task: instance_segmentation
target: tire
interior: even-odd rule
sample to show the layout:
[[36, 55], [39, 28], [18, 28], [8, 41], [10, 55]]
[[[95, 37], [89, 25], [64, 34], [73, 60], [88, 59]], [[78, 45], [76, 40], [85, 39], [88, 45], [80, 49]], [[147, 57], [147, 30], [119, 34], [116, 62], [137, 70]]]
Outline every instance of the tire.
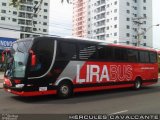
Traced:
[[136, 79], [136, 80], [134, 84], [134, 88], [135, 90], [139, 90], [142, 86], [141, 80], [140, 79]]
[[63, 99], [71, 97], [73, 94], [73, 88], [71, 84], [66, 82], [64, 82], [60, 83], [60, 85], [58, 87], [58, 94], [57, 94], [59, 98], [62, 98]]

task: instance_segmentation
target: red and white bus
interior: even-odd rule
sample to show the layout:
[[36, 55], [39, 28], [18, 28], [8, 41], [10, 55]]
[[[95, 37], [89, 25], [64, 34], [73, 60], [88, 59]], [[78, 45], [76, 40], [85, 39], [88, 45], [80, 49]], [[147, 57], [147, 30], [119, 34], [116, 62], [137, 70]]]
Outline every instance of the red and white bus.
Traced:
[[20, 40], [14, 43], [11, 51], [6, 63], [6, 68], [4, 78], [4, 89], [9, 92], [15, 94], [22, 96], [34, 96], [41, 95], [56, 94], [62, 98], [66, 98], [72, 95], [73, 93], [78, 92], [90, 91], [110, 89], [134, 87], [135, 89], [139, 89], [143, 86], [149, 85], [157, 83], [158, 79], [158, 72], [157, 53], [155, 50], [151, 49], [120, 45], [108, 44], [102, 41], [91, 40], [87, 40], [75, 38], [46, 37], [41, 37], [37, 38]]
[[160, 51], [158, 51], [158, 60], [159, 72], [160, 74]]

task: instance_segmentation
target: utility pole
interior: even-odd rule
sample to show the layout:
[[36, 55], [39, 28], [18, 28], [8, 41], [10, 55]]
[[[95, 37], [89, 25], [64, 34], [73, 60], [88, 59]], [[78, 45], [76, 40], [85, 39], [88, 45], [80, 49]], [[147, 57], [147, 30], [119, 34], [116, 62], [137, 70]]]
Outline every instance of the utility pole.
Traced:
[[140, 21], [146, 19], [146, 17], [139, 17], [137, 18], [133, 18], [133, 20], [134, 24], [138, 26], [137, 29], [138, 27], [137, 32], [137, 42], [136, 42], [138, 47], [139, 45], [140, 47], [141, 38], [140, 37], [142, 34], [143, 33], [139, 30], [143, 29], [141, 27], [144, 23]]

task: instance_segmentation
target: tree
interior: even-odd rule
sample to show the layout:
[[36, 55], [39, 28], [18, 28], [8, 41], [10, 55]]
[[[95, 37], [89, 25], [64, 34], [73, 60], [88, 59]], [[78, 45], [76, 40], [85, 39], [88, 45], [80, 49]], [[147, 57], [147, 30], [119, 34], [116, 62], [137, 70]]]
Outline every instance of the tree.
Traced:
[[[10, 6], [11, 5], [14, 7], [18, 7], [22, 1], [20, 0], [11, 0]], [[62, 2], [67, 1], [67, 3], [70, 3], [70, 0], [61, 0], [61, 3], [64, 3]], [[43, 1], [44, 0], [40, 0], [41, 5]]]
[[[40, 12], [43, 1], [44, 0], [40, 0], [40, 2], [36, 4], [33, 8], [34, 12], [34, 14], [38, 14]], [[21, 2], [22, 4], [22, 1], [20, 0], [11, 0], [10, 6], [17, 7], [21, 6], [20, 5]], [[70, 0], [61, 0], [61, 3], [64, 3], [62, 2], [67, 1], [67, 3], [71, 3]]]

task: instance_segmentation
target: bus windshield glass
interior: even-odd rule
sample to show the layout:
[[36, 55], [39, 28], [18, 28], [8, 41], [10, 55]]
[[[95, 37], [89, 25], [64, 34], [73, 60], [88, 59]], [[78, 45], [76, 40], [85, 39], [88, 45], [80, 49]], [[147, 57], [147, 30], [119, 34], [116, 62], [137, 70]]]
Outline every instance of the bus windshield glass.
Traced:
[[31, 40], [27, 40], [25, 41], [15, 42], [13, 45], [12, 49], [11, 50], [11, 54], [7, 56], [6, 72], [5, 75], [9, 77], [15, 77], [20, 78], [25, 77], [25, 72], [27, 64], [28, 56], [29, 56], [29, 52], [28, 52], [31, 46], [32, 41]]

